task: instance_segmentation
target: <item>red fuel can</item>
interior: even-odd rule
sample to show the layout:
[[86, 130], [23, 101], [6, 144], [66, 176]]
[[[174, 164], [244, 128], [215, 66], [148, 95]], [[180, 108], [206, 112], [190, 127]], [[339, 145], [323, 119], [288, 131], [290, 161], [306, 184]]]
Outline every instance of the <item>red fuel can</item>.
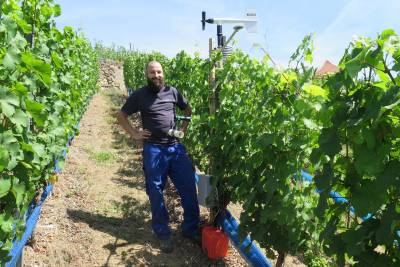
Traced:
[[227, 256], [229, 240], [228, 237], [221, 229], [209, 226], [207, 226], [203, 228], [202, 233], [202, 247], [203, 251], [207, 253], [208, 258], [214, 260], [221, 257], [225, 257]]

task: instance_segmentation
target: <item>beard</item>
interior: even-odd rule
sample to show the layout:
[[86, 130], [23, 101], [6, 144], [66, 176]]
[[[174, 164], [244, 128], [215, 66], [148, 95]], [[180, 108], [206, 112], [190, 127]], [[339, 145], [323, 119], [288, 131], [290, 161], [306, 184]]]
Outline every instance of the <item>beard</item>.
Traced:
[[154, 91], [159, 92], [163, 87], [164, 89], [164, 80], [163, 78], [157, 79], [153, 79], [147, 78], [147, 82], [149, 87], [151, 87]]

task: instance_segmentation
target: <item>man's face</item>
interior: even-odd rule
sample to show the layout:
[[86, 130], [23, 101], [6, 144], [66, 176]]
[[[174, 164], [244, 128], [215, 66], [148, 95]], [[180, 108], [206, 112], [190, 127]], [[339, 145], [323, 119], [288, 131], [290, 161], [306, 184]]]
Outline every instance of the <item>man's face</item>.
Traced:
[[158, 63], [153, 63], [148, 66], [147, 71], [147, 76], [148, 84], [153, 86], [159, 89], [159, 90], [163, 88], [164, 86], [164, 78], [162, 66], [157, 62]]

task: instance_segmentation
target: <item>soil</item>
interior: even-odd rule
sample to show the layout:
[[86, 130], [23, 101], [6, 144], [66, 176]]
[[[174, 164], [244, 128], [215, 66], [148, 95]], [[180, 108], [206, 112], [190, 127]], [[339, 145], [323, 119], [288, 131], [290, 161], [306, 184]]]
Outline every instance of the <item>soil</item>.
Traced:
[[[171, 266], [247, 266], [247, 263], [230, 244], [227, 257], [216, 260], [209, 260], [201, 248], [180, 235], [179, 226], [182, 219], [182, 211], [179, 198], [173, 186], [168, 183], [165, 193], [166, 201], [170, 216], [170, 225], [173, 231], [174, 250], [170, 255], [160, 251], [159, 243], [152, 233], [151, 226], [150, 204], [145, 192], [141, 161], [141, 144], [130, 140], [116, 121], [116, 114], [126, 98], [124, 91], [119, 88], [104, 86], [95, 94], [80, 122], [80, 134], [75, 137], [68, 151], [66, 161], [52, 192], [45, 202], [34, 234], [24, 251], [24, 266]], [[112, 84], [123, 83], [122, 68], [115, 68], [115, 79], [108, 77]], [[295, 257], [289, 255], [286, 259], [285, 266], [305, 266]], [[241, 206], [232, 204], [227, 207], [236, 218], [240, 217]], [[202, 221], [207, 221], [209, 214], [208, 210], [201, 207]], [[138, 125], [138, 117], [132, 119], [132, 123]]]
[[[209, 260], [201, 248], [180, 235], [179, 226], [182, 219], [182, 210], [179, 203], [179, 199], [171, 186], [168, 187], [166, 196], [171, 218], [171, 227], [174, 231], [173, 238], [175, 249], [171, 254], [161, 253], [157, 239], [153, 236], [150, 224], [150, 206], [145, 192], [141, 161], [141, 145], [130, 140], [117, 124], [114, 116], [126, 97], [120, 89], [108, 89], [101, 91], [94, 96], [80, 123], [80, 134], [75, 137], [69, 149], [65, 164], [51, 195], [44, 204], [31, 245], [24, 248], [24, 266], [248, 266], [235, 249], [230, 248], [228, 257], [213, 261]], [[202, 209], [202, 218], [206, 219], [208, 210]]]

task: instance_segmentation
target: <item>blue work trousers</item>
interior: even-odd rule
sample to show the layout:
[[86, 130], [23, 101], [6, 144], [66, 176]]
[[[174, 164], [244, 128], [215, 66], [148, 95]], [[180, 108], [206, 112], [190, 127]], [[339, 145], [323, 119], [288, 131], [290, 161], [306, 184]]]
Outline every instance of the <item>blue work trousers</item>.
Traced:
[[171, 179], [181, 199], [181, 203], [184, 213], [184, 218], [181, 227], [182, 232], [189, 234], [194, 234], [198, 231], [199, 217], [199, 210], [195, 180], [195, 175], [191, 161], [188, 156], [185, 148], [182, 144], [168, 145], [162, 145], [145, 143], [143, 150], [143, 165], [145, 177], [146, 191], [150, 201], [152, 214], [152, 228], [157, 237], [162, 239], [167, 238], [171, 235], [171, 231], [169, 227], [169, 216], [164, 201], [163, 192], [167, 179], [167, 175]]

